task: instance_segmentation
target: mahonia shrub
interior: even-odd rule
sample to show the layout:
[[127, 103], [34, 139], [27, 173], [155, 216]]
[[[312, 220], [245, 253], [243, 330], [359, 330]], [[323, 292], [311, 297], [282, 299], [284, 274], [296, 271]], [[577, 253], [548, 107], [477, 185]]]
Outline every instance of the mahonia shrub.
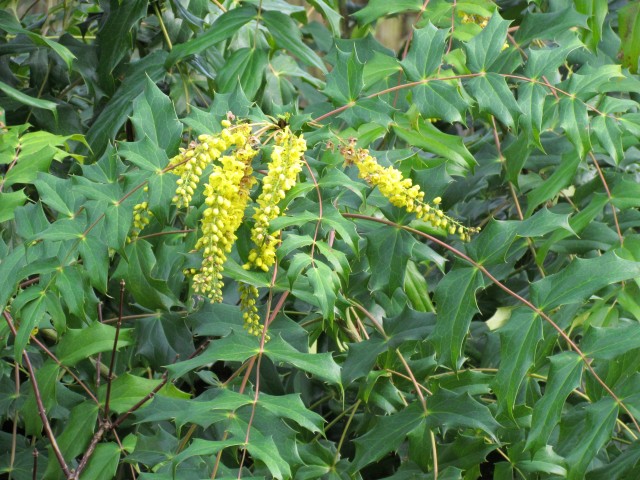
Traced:
[[0, 2], [0, 231], [0, 348], [0, 475], [12, 479], [83, 479], [264, 478], [287, 479], [630, 479], [640, 477], [640, 212], [639, 2], [410, 0], [401, 2], [144, 0], [66, 2]]

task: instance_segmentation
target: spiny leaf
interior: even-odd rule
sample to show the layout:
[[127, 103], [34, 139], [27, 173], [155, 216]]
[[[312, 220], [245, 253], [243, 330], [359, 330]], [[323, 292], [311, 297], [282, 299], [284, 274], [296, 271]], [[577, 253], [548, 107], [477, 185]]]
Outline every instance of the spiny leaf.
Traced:
[[484, 285], [482, 274], [476, 268], [457, 268], [448, 274], [437, 285], [434, 298], [438, 314], [436, 327], [431, 337], [437, 352], [444, 364], [454, 369], [459, 369], [463, 360], [463, 345], [473, 316], [477, 310], [475, 292]]

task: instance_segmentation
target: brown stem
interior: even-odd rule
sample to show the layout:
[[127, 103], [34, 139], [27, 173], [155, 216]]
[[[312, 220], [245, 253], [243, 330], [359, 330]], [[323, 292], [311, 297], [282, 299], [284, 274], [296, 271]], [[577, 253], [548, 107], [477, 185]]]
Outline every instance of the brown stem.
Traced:
[[[60, 450], [48, 420], [36, 378], [34, 369], [26, 350], [23, 349], [22, 354], [28, 370], [32, 385], [39, 415], [43, 424], [46, 434], [50, 442], [52, 449], [61, 468], [66, 477], [70, 478], [70, 471]], [[13, 320], [10, 314], [5, 310], [3, 314], [8, 325], [14, 337], [17, 336], [17, 332], [14, 326]]]
[[38, 461], [39, 453], [37, 449], [38, 448], [34, 448], [33, 453], [32, 451], [33, 461], [32, 476], [32, 480], [36, 480], [37, 479]]
[[72, 476], [68, 476], [69, 480], [78, 480], [80, 477], [80, 475], [85, 468], [91, 456], [94, 452], [99, 442], [107, 431], [107, 426], [104, 422], [99, 428], [92, 438], [90, 443], [82, 458], [78, 467], [73, 473]]
[[117, 344], [122, 323], [125, 287], [125, 282], [123, 278], [120, 283], [119, 319], [116, 325], [116, 329], [108, 373], [106, 394], [105, 399], [105, 411], [104, 418], [107, 423], [109, 420], [111, 391], [113, 380], [113, 375], [117, 353]]
[[341, 214], [346, 218], [352, 218], [372, 221], [403, 229], [429, 240], [448, 250], [458, 257], [462, 259], [479, 270], [498, 287], [508, 294], [522, 303], [550, 324], [575, 352], [579, 355], [585, 366], [592, 376], [627, 414], [638, 432], [640, 432], [640, 426], [633, 414], [626, 405], [604, 381], [598, 374], [591, 365], [591, 361], [578, 346], [560, 326], [547, 314], [528, 300], [512, 290], [496, 278], [483, 266], [475, 261], [467, 255], [437, 238], [413, 228], [395, 223], [388, 220], [360, 214], [346, 213]]
[[609, 201], [612, 211], [614, 222], [621, 247], [623, 244], [624, 240], [619, 223], [617, 215], [616, 209], [613, 203], [613, 200], [610, 189], [603, 173], [594, 154], [590, 150], [589, 155], [597, 171], [603, 185]]

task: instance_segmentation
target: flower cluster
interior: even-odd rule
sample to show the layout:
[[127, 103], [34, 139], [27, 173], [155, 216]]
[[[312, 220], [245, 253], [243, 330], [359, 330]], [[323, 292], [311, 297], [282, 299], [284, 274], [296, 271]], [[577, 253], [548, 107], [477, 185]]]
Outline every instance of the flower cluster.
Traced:
[[275, 262], [277, 245], [280, 233], [279, 231], [269, 232], [270, 222], [282, 214], [278, 204], [285, 196], [287, 191], [291, 189], [296, 183], [297, 177], [302, 168], [304, 151], [306, 151], [306, 143], [302, 136], [293, 135], [288, 126], [275, 134], [275, 145], [272, 152], [267, 174], [263, 180], [262, 191], [257, 200], [258, 205], [253, 216], [255, 223], [250, 235], [256, 247], [250, 251], [247, 262], [244, 266], [245, 270], [256, 266], [266, 272]]
[[359, 171], [359, 176], [372, 186], [377, 187], [384, 197], [388, 199], [392, 205], [403, 208], [410, 212], [415, 213], [417, 218], [426, 221], [435, 227], [446, 231], [450, 234], [458, 234], [462, 240], [470, 240], [470, 234], [476, 232], [478, 229], [465, 227], [455, 220], [445, 215], [439, 207], [441, 201], [440, 197], [433, 198], [432, 205], [424, 201], [424, 193], [418, 185], [414, 185], [411, 179], [403, 177], [401, 172], [393, 167], [384, 167], [378, 164], [366, 149], [356, 149], [352, 142], [350, 146], [343, 148], [341, 152], [347, 163], [356, 165]]
[[180, 177], [177, 181], [176, 193], [172, 201], [179, 207], [188, 207], [205, 168], [214, 161], [220, 158], [227, 149], [233, 146], [240, 148], [244, 145], [251, 134], [251, 128], [247, 125], [238, 125], [232, 126], [229, 120], [224, 120], [222, 124], [224, 128], [220, 134], [214, 136], [205, 134], [198, 137], [199, 143], [192, 143], [188, 149], [181, 148], [179, 154], [171, 159], [169, 166], [173, 166], [172, 172]]
[[130, 238], [132, 239], [136, 238], [139, 234], [150, 222], [151, 213], [148, 207], [148, 203], [149, 202], [145, 201], [135, 205], [133, 209], [133, 225]]
[[200, 272], [193, 276], [194, 292], [205, 294], [213, 302], [222, 302], [222, 272], [225, 261], [237, 237], [235, 233], [242, 223], [251, 188], [255, 182], [252, 172], [251, 161], [258, 152], [247, 143], [239, 145], [233, 155], [225, 155], [220, 159], [220, 163], [215, 165], [205, 188], [205, 202], [207, 206], [201, 220], [201, 236], [194, 247], [203, 252], [203, 260]]
[[[244, 327], [250, 335], [260, 336], [263, 334], [264, 326], [260, 324], [260, 319], [256, 305], [259, 294], [258, 290], [255, 286], [243, 283], [239, 283], [240, 303], [240, 308], [243, 313]], [[269, 335], [265, 335], [265, 340], [269, 340]]]

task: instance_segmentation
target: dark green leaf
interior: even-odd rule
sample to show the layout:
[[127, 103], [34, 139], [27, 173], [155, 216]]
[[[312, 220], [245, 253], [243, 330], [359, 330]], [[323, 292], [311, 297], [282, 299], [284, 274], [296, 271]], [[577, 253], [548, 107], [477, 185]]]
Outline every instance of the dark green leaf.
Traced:
[[307, 65], [316, 67], [322, 71], [326, 71], [325, 65], [318, 55], [302, 41], [299, 29], [294, 21], [288, 16], [278, 11], [264, 11], [262, 14], [263, 21], [278, 46], [290, 52]]
[[544, 395], [536, 404], [533, 411], [532, 426], [527, 439], [525, 449], [537, 450], [545, 445], [560, 418], [564, 402], [574, 388], [579, 386], [582, 370], [582, 362], [579, 356], [572, 352], [563, 352], [549, 358], [551, 364]]
[[149, 242], [143, 240], [139, 240], [128, 245], [126, 249], [128, 260], [127, 289], [132, 293], [137, 302], [141, 305], [151, 309], [161, 308], [168, 310], [179, 302], [167, 286], [166, 279], [162, 279], [154, 277], [154, 268], [156, 264], [156, 259]]
[[[114, 343], [116, 331], [115, 327], [98, 322], [93, 322], [90, 326], [80, 329], [69, 329], [62, 338], [56, 349], [57, 356], [63, 365], [71, 366], [82, 360], [90, 357], [98, 353], [112, 350]], [[120, 333], [118, 338], [117, 349], [132, 345], [134, 341], [133, 329], [120, 329]]]
[[536, 349], [538, 344], [542, 338], [542, 325], [540, 317], [528, 308], [520, 307], [513, 311], [506, 325], [498, 330], [501, 342], [500, 349], [500, 367], [493, 383], [492, 388], [496, 395], [499, 407], [506, 411], [508, 415], [512, 415], [518, 393], [527, 373], [534, 364]]
[[577, 258], [567, 267], [560, 272], [540, 280], [531, 285], [531, 298], [534, 304], [543, 309], [547, 309], [582, 301], [602, 288], [613, 283], [640, 276], [640, 263], [622, 259], [613, 252], [608, 252], [603, 255], [594, 258], [584, 259]]
[[362, 26], [370, 23], [381, 17], [388, 15], [407, 11], [410, 12], [415, 12], [420, 11], [422, 4], [422, 0], [397, 0], [392, 2], [385, 0], [370, 0], [365, 7], [361, 9], [352, 15]]
[[219, 16], [209, 27], [203, 34], [198, 35], [185, 43], [174, 46], [171, 52], [167, 58], [165, 66], [168, 68], [172, 66], [177, 62], [188, 57], [199, 53], [230, 37], [240, 30], [240, 28], [253, 19], [256, 15], [256, 11], [253, 6], [243, 6], [241, 7], [232, 9]]
[[477, 310], [475, 292], [484, 285], [482, 274], [476, 268], [459, 268], [448, 273], [436, 288], [434, 298], [438, 314], [436, 327], [431, 337], [439, 356], [445, 364], [451, 368], [458, 369], [463, 361], [463, 345], [473, 316]]

